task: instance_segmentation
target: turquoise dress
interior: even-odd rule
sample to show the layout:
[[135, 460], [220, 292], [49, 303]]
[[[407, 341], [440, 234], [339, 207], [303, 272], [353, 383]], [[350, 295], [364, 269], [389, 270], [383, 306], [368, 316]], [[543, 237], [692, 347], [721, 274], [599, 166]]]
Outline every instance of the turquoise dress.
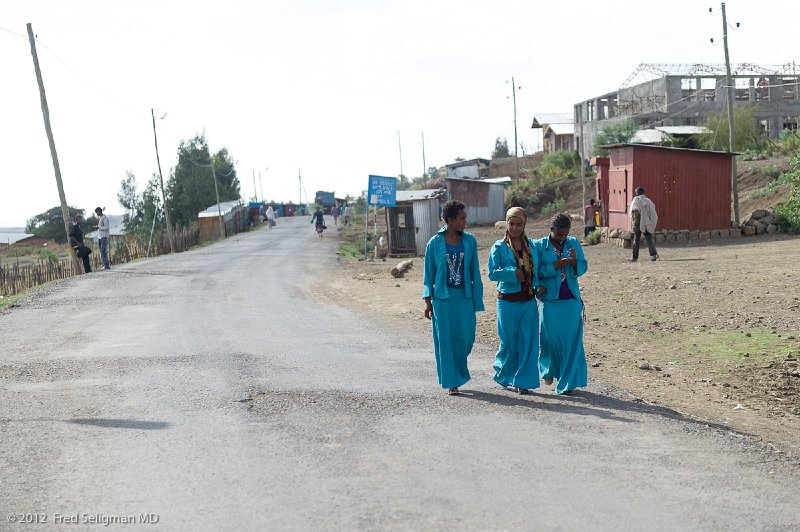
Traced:
[[548, 236], [536, 241], [538, 272], [539, 283], [546, 288], [545, 294], [540, 297], [540, 345], [539, 370], [543, 379], [557, 379], [556, 392], [560, 394], [587, 385], [587, 367], [583, 342], [583, 304], [577, 279], [587, 271], [588, 265], [579, 241], [573, 237], [567, 237], [563, 249], [563, 256], [569, 256], [569, 249], [576, 249], [576, 264], [562, 269], [555, 269], [552, 264], [560, 258]]
[[[497, 301], [497, 324], [500, 343], [493, 366], [495, 371], [494, 380], [504, 387], [512, 386], [524, 389], [536, 389], [540, 384], [537, 363], [539, 351], [539, 316], [536, 298], [531, 298], [525, 301], [510, 301], [499, 295]], [[514, 256], [515, 252], [502, 240], [497, 240], [490, 250], [488, 265], [488, 277], [497, 283], [498, 294], [517, 294], [523, 291], [523, 287], [516, 277], [517, 261]], [[537, 254], [534, 241], [528, 239], [534, 266], [532, 278], [529, 284], [535, 288], [538, 284], [536, 261]]]
[[443, 388], [458, 388], [470, 380], [467, 361], [475, 340], [476, 317], [474, 312], [483, 311], [483, 288], [480, 273], [476, 240], [470, 233], [462, 232], [462, 244], [452, 247], [446, 245], [444, 236], [445, 226], [428, 242], [424, 259], [423, 298], [430, 297], [433, 306], [432, 331], [438, 381]]

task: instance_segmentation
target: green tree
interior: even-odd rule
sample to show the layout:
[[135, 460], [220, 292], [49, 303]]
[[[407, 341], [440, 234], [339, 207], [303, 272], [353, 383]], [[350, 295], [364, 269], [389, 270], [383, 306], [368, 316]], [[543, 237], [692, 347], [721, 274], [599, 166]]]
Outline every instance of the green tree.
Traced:
[[[199, 212], [216, 203], [216, 198], [211, 166], [212, 159], [204, 134], [199, 134], [189, 140], [181, 141], [178, 151], [178, 163], [171, 171], [167, 189], [171, 201], [172, 217], [175, 224], [188, 225], [196, 219]], [[233, 161], [224, 147], [213, 156], [214, 166], [214, 176], [217, 180], [220, 201], [236, 200], [240, 197], [239, 184]]]
[[543, 159], [541, 164], [536, 169], [540, 175], [548, 181], [557, 180], [565, 178], [576, 178], [580, 173], [580, 157], [577, 151], [554, 151], [546, 154]]
[[[64, 231], [64, 227], [61, 208], [60, 206], [56, 206], [42, 213], [38, 214], [29, 220], [26, 225], [26, 232], [63, 244], [67, 242], [67, 236]], [[94, 230], [93, 225], [96, 225], [96, 217], [93, 216], [88, 219], [84, 219], [81, 227], [85, 234]], [[72, 222], [78, 214], [84, 215], [86, 211], [73, 207], [68, 207], [70, 219]]]
[[432, 166], [427, 169], [427, 176], [429, 179], [433, 179], [437, 177], [438, 175], [438, 168], [434, 166]]
[[495, 146], [491, 156], [492, 159], [502, 158], [506, 158], [511, 156], [509, 151], [508, 142], [506, 138], [501, 139], [498, 135], [495, 142]]
[[130, 170], [126, 172], [126, 178], [122, 180], [117, 197], [119, 203], [126, 211], [124, 218], [124, 227], [127, 232], [135, 232], [141, 224], [142, 218], [142, 200], [140, 195], [137, 190], [136, 176]]
[[596, 135], [592, 154], [596, 156], [607, 157], [609, 153], [609, 150], [599, 147], [604, 145], [625, 143], [629, 142], [638, 129], [633, 120], [629, 119], [623, 122], [601, 129]]
[[[752, 106], [734, 107], [734, 151], [738, 152], [748, 150], [757, 147], [761, 136], [754, 115], [754, 110]], [[728, 117], [727, 113], [714, 113], [707, 118], [704, 126], [709, 129], [712, 133], [698, 136], [698, 144], [701, 149], [717, 151], [728, 151], [729, 143], [729, 136]]]

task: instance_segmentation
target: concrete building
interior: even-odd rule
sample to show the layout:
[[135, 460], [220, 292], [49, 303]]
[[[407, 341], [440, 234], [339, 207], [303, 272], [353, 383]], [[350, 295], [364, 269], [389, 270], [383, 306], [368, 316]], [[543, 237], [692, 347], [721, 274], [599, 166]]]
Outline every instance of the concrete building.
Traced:
[[477, 158], [472, 160], [462, 161], [446, 165], [446, 178], [475, 179], [481, 179], [489, 177], [489, 170], [491, 161], [487, 159]]
[[[619, 90], [589, 99], [574, 105], [575, 145], [587, 158], [591, 152], [597, 132], [606, 127], [632, 119], [641, 130], [660, 126], [702, 126], [709, 115], [726, 112], [727, 89], [724, 65], [658, 65], [642, 64], [628, 79]], [[732, 65], [732, 80], [734, 87], [734, 106], [753, 105], [755, 118], [759, 123], [766, 138], [777, 139], [784, 129], [796, 130], [800, 121], [800, 100], [798, 96], [798, 82], [800, 71], [792, 63], [781, 66], [762, 66], [750, 64]], [[634, 85], [632, 81], [643, 77], [651, 79]]]

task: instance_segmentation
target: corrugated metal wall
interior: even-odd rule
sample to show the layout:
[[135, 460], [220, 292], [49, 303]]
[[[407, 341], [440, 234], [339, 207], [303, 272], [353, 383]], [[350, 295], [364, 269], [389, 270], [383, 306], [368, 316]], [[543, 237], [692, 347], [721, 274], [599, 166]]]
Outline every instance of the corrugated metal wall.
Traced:
[[417, 255], [423, 255], [428, 241], [436, 234], [440, 227], [439, 221], [440, 217], [439, 212], [439, 199], [428, 199], [430, 200], [413, 201], [413, 217], [417, 232], [415, 236]]
[[[722, 153], [638, 146], [626, 146], [612, 149], [609, 182], [609, 226], [631, 230], [630, 221], [627, 209], [634, 195], [634, 189], [640, 186], [645, 188], [647, 196], [655, 203], [659, 219], [657, 229], [666, 230], [710, 230], [730, 227], [731, 215], [731, 155]], [[622, 212], [622, 201], [626, 207]]]
[[468, 223], [473, 225], [492, 224], [499, 220], [503, 220], [505, 215], [504, 204], [504, 188], [502, 184], [489, 183], [479, 180], [461, 180], [447, 179], [447, 185], [451, 198], [463, 202], [466, 207]]

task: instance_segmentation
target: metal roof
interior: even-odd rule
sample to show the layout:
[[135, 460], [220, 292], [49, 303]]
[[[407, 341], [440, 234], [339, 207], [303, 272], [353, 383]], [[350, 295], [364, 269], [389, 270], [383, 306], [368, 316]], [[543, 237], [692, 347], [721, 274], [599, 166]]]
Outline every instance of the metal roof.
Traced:
[[217, 204], [215, 204], [202, 211], [198, 214], [198, 218], [213, 217], [218, 217], [221, 210], [221, 215], [224, 216], [230, 213], [235, 208], [242, 203], [238, 200], [232, 200], [234, 201], [220, 202], [218, 210]]
[[663, 150], [670, 150], [688, 152], [696, 152], [705, 154], [724, 155], [730, 156], [731, 155], [739, 155], [739, 152], [727, 152], [706, 150], [674, 147], [670, 146], [664, 146], [643, 144], [639, 144], [631, 142], [626, 143], [619, 143], [599, 146], [600, 148], [609, 149], [613, 148], [630, 147]]
[[20, 240], [33, 236], [35, 235], [30, 234], [15, 232], [0, 232], [0, 244], [6, 244], [10, 245]]
[[417, 201], [439, 198], [438, 197], [444, 193], [439, 189], [426, 189], [422, 190], [404, 190], [396, 192], [396, 202]]
[[451, 164], [446, 165], [446, 168], [454, 168], [466, 166], [472, 166], [476, 164], [483, 164], [488, 165], [492, 162], [490, 160], [481, 158], [477, 158], [469, 160], [456, 162]]
[[543, 114], [538, 114], [534, 116], [531, 128], [541, 128], [546, 125], [555, 124], [569, 124], [574, 123], [574, 116], [570, 113], [545, 113]]
[[488, 178], [482, 180], [489, 183], [500, 184], [504, 184], [504, 185], [512, 182], [512, 178], [508, 176], [503, 177]]
[[697, 134], [708, 134], [714, 132], [703, 126], [658, 126], [653, 129], [655, 129], [671, 135], [678, 134], [684, 134], [688, 135]]
[[546, 124], [546, 129], [552, 131], [557, 135], [574, 135], [575, 131], [574, 124], [571, 123], [567, 124]]

